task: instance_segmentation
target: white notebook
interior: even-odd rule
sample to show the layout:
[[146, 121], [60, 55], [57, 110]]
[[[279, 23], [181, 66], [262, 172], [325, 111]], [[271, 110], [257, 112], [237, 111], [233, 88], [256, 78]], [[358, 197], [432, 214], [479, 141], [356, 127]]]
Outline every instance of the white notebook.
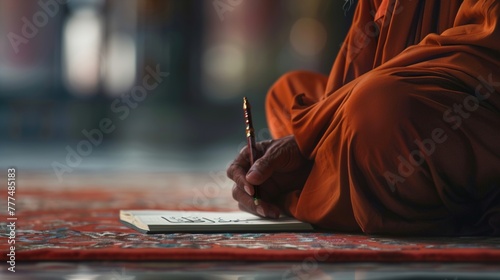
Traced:
[[286, 216], [282, 216], [278, 219], [265, 219], [246, 212], [216, 212], [194, 211], [174, 211], [152, 210], [120, 210], [120, 221], [128, 226], [141, 232], [150, 234], [154, 233], [197, 232], [258, 232], [281, 231], [314, 231], [311, 225]]

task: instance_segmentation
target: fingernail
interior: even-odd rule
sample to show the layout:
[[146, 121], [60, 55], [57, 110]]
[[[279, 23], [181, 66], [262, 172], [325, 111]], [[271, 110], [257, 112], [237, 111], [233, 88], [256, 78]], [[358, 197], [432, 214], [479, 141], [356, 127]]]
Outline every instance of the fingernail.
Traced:
[[244, 188], [245, 192], [249, 195], [252, 196], [253, 194], [253, 188], [247, 185], [245, 185]]
[[260, 216], [265, 217], [264, 208], [263, 210], [262, 206], [257, 206], [256, 209], [256, 211]]

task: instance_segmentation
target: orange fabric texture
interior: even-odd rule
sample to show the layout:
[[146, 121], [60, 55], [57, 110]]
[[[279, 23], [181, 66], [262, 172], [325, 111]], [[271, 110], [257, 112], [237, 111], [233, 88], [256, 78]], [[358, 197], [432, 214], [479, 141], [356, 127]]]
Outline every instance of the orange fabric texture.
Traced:
[[499, 26], [500, 0], [430, 1], [373, 0], [359, 1], [351, 28], [328, 77], [310, 72], [295, 72], [287, 74], [275, 83], [268, 93], [266, 104], [268, 123], [274, 138], [294, 134], [303, 154], [315, 162], [303, 190], [286, 194], [285, 207], [294, 217], [328, 229], [377, 233], [421, 235], [500, 235], [500, 31]]

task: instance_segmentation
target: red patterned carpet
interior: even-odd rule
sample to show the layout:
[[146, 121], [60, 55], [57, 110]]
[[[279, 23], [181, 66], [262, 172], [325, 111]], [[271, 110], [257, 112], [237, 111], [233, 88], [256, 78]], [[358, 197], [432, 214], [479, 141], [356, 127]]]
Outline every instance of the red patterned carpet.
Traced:
[[[163, 209], [236, 210], [236, 205], [230, 197], [231, 184], [224, 176], [223, 172], [208, 174], [141, 174], [137, 176], [120, 174], [96, 175], [92, 173], [70, 176], [62, 183], [56, 182], [51, 174], [19, 174], [15, 196], [16, 238], [15, 249], [17, 261], [84, 261], [107, 260], [121, 261], [126, 260], [176, 260], [273, 261], [363, 262], [377, 261], [388, 262], [423, 261], [469, 262], [500, 262], [500, 238], [410, 238], [380, 237], [319, 232], [311, 233], [188, 234], [184, 233], [152, 235], [144, 235], [126, 227], [119, 222], [118, 213], [120, 209]], [[0, 224], [2, 228], [0, 246], [2, 260], [6, 260], [9, 250], [7, 224], [7, 212], [3, 210], [0, 217]], [[7, 190], [1, 193], [0, 209], [7, 209]]]

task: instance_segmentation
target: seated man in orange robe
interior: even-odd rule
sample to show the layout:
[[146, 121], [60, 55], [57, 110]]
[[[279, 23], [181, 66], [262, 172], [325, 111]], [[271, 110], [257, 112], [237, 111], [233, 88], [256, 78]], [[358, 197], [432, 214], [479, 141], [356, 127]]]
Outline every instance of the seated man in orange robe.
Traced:
[[[250, 167], [247, 148], [241, 152], [228, 169], [228, 176], [236, 182], [232, 192], [241, 209], [267, 217], [276, 217], [281, 211], [324, 229], [379, 234], [426, 235], [500, 235], [500, 0], [431, 1], [363, 0], [358, 3], [351, 28], [328, 77], [308, 72], [294, 72], [285, 75], [269, 90], [266, 103], [268, 123], [275, 139], [258, 143], [257, 147], [262, 157]], [[259, 206], [254, 205], [252, 196], [258, 184], [262, 201]]]

